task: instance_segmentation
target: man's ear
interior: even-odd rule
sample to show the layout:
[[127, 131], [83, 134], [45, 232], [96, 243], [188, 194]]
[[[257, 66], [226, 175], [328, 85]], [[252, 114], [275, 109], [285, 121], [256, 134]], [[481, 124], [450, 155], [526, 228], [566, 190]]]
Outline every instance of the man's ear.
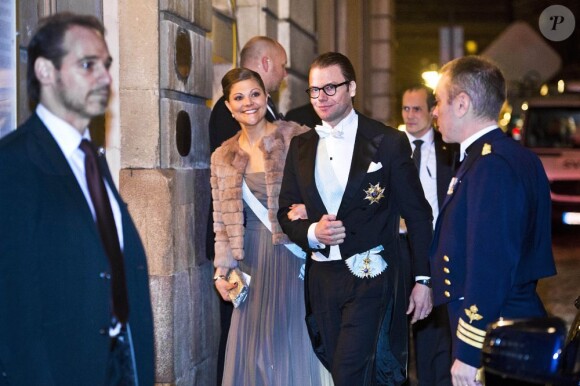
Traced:
[[43, 57], [38, 57], [34, 64], [34, 68], [35, 74], [40, 84], [46, 85], [52, 83], [54, 79], [55, 68], [53, 63], [49, 60]]
[[268, 72], [269, 70], [270, 58], [267, 56], [263, 56], [261, 59], [261, 64], [264, 71], [264, 72]]
[[471, 107], [471, 100], [469, 96], [469, 95], [464, 92], [460, 92], [455, 98], [453, 102], [453, 108], [456, 115], [456, 116], [461, 117], [468, 113]]
[[350, 81], [349, 86], [348, 84], [350, 96], [353, 97], [356, 95], [356, 82], [354, 81]]

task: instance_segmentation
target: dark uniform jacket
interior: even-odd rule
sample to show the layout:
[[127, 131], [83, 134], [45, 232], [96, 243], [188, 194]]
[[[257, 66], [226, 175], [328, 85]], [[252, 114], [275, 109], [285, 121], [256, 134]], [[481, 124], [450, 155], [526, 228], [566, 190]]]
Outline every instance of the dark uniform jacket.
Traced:
[[555, 267], [552, 253], [550, 211], [551, 206], [549, 184], [542, 165], [537, 156], [497, 129], [484, 135], [471, 145], [467, 156], [449, 187], [447, 197], [438, 218], [430, 256], [431, 262], [435, 305], [448, 303], [454, 343], [454, 357], [474, 367], [480, 367], [480, 353], [487, 324], [501, 317], [514, 318], [540, 316], [545, 312], [535, 293], [535, 283], [537, 279], [555, 274]]

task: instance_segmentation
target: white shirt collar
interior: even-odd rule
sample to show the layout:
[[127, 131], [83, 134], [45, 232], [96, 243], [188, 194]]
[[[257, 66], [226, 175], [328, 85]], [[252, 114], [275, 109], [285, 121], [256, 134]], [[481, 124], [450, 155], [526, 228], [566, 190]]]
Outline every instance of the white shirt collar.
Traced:
[[84, 139], [90, 140], [90, 133], [88, 129], [85, 129], [83, 134], [81, 135], [78, 130], [68, 123], [55, 115], [44, 106], [39, 103], [36, 109], [36, 113], [47, 128], [56, 141], [61, 150], [67, 159], [71, 156], [73, 152], [79, 148], [80, 142]]
[[426, 144], [431, 145], [434, 141], [434, 135], [433, 128], [430, 128], [423, 136], [419, 138], [415, 137], [411, 134], [406, 131], [405, 132], [408, 138], [410, 143], [413, 144], [414, 141], [418, 139], [423, 140], [425, 145]]
[[463, 161], [463, 157], [464, 158], [466, 153], [466, 149], [477, 140], [484, 135], [498, 128], [498, 124], [493, 124], [495, 125], [488, 126], [478, 131], [460, 143], [460, 161]]

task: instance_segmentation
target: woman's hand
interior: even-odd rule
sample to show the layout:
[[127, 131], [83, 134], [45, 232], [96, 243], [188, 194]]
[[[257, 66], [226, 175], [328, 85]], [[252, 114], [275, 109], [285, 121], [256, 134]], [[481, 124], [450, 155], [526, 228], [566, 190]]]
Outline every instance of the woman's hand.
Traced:
[[237, 287], [237, 283], [232, 284], [227, 281], [225, 272], [221, 272], [216, 269], [215, 276], [217, 279], [214, 280], [214, 284], [218, 292], [223, 300], [232, 302], [228, 294], [229, 291]]
[[290, 210], [287, 214], [289, 220], [294, 221], [300, 219], [306, 220], [308, 218], [305, 206], [304, 204], [294, 204], [290, 206]]

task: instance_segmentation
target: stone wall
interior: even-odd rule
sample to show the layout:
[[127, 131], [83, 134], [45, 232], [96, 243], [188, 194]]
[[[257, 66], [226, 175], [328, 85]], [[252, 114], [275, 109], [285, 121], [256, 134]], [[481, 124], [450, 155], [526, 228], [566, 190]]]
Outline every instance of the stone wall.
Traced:
[[212, 96], [212, 41], [207, 37], [212, 25], [212, 9], [210, 0], [128, 0], [119, 2], [120, 83], [119, 88], [120, 105], [121, 153], [120, 190], [138, 227], [148, 255], [150, 282], [155, 324], [156, 383], [166, 385], [211, 385], [215, 383], [217, 347], [219, 332], [218, 305], [212, 281], [213, 267], [206, 255], [205, 246], [210, 197], [209, 178], [209, 149], [207, 127], [210, 111], [206, 103]]

